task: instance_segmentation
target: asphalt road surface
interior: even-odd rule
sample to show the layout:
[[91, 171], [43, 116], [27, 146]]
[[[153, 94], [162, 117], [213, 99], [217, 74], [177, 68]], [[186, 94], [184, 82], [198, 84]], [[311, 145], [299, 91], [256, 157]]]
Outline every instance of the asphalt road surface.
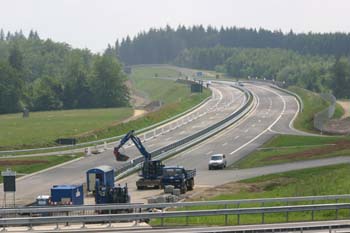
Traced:
[[[225, 84], [212, 84], [213, 95], [212, 99], [193, 112], [175, 121], [164, 126], [164, 130], [160, 128], [156, 130], [156, 134], [164, 133], [151, 139], [154, 134], [154, 131], [146, 134], [146, 141], [144, 144], [148, 151], [167, 145], [174, 142], [221, 120], [233, 112], [244, 103], [245, 97], [242, 91]], [[40, 173], [23, 177], [17, 180], [16, 204], [25, 204], [33, 202], [39, 194], [50, 194], [50, 189], [53, 185], [64, 184], [80, 184], [86, 181], [86, 171], [94, 167], [102, 165], [109, 165], [113, 167], [121, 166], [122, 162], [116, 162], [110, 149], [101, 154], [89, 156], [67, 164], [50, 169]], [[132, 158], [139, 156], [139, 153], [133, 145], [127, 146], [125, 151], [121, 151], [127, 154]], [[201, 116], [196, 119], [182, 126], [180, 125], [192, 118], [196, 116]], [[175, 128], [177, 125], [179, 127], [169, 132], [165, 132], [171, 128]], [[3, 204], [3, 194], [1, 189], [0, 197]]]

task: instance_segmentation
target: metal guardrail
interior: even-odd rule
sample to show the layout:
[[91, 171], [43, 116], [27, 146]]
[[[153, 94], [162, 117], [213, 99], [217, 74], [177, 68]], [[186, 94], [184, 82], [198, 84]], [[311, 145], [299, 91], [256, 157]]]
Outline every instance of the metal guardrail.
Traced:
[[342, 195], [337, 195], [315, 196], [293, 197], [269, 198], [250, 199], [232, 200], [208, 201], [185, 202], [163, 203], [159, 203], [145, 204], [141, 203], [125, 204], [120, 204], [92, 205], [70, 206], [58, 206], [36, 207], [10, 208], [0, 208], [0, 216], [11, 214], [24, 214], [45, 213], [70, 212], [93, 211], [110, 210], [133, 209], [155, 209], [178, 208], [186, 207], [207, 206], [225, 206], [234, 205], [239, 206], [243, 204], [253, 204], [282, 203], [287, 203], [289, 204], [297, 202], [305, 202], [309, 201], [313, 202], [320, 201], [333, 201], [338, 202], [341, 200], [346, 200], [350, 201], [350, 194], [346, 194]]
[[286, 213], [286, 222], [289, 222], [288, 215], [287, 213], [296, 212], [301, 212], [310, 211], [312, 214], [312, 222], [314, 219], [314, 211], [334, 210], [338, 211], [344, 209], [350, 209], [350, 203], [343, 204], [326, 204], [310, 205], [288, 206], [242, 208], [224, 209], [202, 210], [171, 211], [163, 212], [128, 213], [126, 214], [107, 214], [95, 215], [73, 216], [61, 216], [39, 217], [1, 218], [0, 221], [0, 225], [5, 226], [32, 225], [45, 224], [74, 223], [110, 222], [133, 221], [156, 219], [162, 219], [161, 223], [163, 226], [165, 218], [192, 217], [215, 216], [219, 215], [224, 216], [226, 226], [228, 223], [228, 215], [237, 215], [237, 224], [240, 224], [240, 220], [239, 216], [249, 214], [261, 214], [262, 216], [261, 223], [265, 223], [264, 214], [275, 213]]
[[314, 119], [313, 124], [314, 122], [314, 128], [315, 128], [320, 131], [321, 131], [321, 133], [325, 131], [325, 127], [328, 122], [333, 116], [335, 111], [336, 105], [336, 99], [333, 95], [329, 94], [320, 94], [321, 97], [326, 101], [330, 103], [330, 105], [325, 109], [319, 112], [314, 115]]
[[[101, 139], [93, 141], [86, 142], [73, 145], [54, 146], [52, 147], [38, 148], [28, 149], [16, 150], [0, 151], [0, 155], [7, 154], [23, 153], [28, 152], [40, 152], [53, 150], [60, 149], [78, 149], [82, 147], [90, 145], [94, 145], [106, 142], [110, 142], [114, 140], [118, 140], [122, 138], [124, 135], [120, 135], [112, 137]], [[209, 96], [200, 103], [185, 111], [172, 117], [165, 120], [144, 128], [142, 129], [136, 130], [135, 134], [139, 134], [158, 127], [164, 124], [168, 123], [189, 113], [193, 111], [201, 106], [211, 99], [211, 96]]]
[[[160, 159], [161, 160], [190, 147], [198, 143], [222, 130], [237, 121], [242, 115], [249, 111], [253, 100], [252, 94], [248, 90], [234, 86], [244, 92], [246, 99], [244, 105], [236, 111], [226, 118], [192, 135], [186, 137], [176, 142], [163, 147], [151, 152], [151, 156], [156, 159]], [[120, 168], [116, 169], [117, 174], [116, 179], [118, 179], [138, 170], [141, 166], [144, 160], [144, 156], [140, 156], [128, 162], [127, 162]]]

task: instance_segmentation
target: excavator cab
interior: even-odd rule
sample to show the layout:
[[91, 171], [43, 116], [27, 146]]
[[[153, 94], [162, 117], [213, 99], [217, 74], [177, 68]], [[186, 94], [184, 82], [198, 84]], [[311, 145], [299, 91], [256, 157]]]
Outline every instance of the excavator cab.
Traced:
[[116, 148], [114, 148], [114, 152], [113, 152], [115, 157], [117, 161], [123, 161], [121, 162], [126, 161], [129, 159], [129, 156], [126, 155], [119, 152], [120, 151]]

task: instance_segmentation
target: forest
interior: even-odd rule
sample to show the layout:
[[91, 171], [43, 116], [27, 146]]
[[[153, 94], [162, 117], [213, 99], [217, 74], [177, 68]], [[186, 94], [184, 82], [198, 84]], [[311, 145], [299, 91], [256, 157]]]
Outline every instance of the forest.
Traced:
[[109, 45], [106, 51], [110, 54], [116, 54], [126, 65], [139, 64], [155, 64], [170, 63], [185, 67], [203, 69], [216, 70], [237, 78], [257, 77], [282, 81], [289, 85], [297, 85], [318, 92], [332, 92], [339, 98], [350, 98], [350, 63], [349, 59], [350, 51], [350, 34], [344, 33], [301, 33], [274, 31], [263, 29], [251, 29], [232, 27], [223, 27], [219, 29], [209, 26], [205, 28], [201, 25], [189, 27], [181, 26], [174, 29], [169, 26], [158, 29], [151, 29], [147, 32], [140, 33], [133, 38], [128, 37], [116, 42], [114, 46]]
[[113, 56], [106, 54], [101, 55], [92, 53], [86, 49], [73, 49], [67, 44], [54, 42], [49, 39], [44, 40], [40, 38], [37, 32], [31, 30], [27, 37], [21, 32], [9, 33], [5, 34], [3, 30], [0, 30], [0, 113], [9, 113], [22, 111], [25, 108], [35, 111], [44, 110], [51, 110], [85, 108], [120, 107], [129, 105], [129, 95], [128, 90], [125, 84], [126, 77], [123, 71], [122, 64]]

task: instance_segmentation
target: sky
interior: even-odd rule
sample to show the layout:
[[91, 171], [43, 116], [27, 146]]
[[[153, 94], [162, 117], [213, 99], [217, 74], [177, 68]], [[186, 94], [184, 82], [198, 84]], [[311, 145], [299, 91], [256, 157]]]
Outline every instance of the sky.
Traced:
[[117, 40], [129, 35], [133, 36], [142, 31], [147, 31], [150, 27], [157, 28], [169, 25], [176, 28], [179, 24], [188, 26], [193, 25], [232, 26], [254, 28], [262, 28], [287, 32], [291, 29], [295, 32], [350, 32], [350, 1], [346, 0], [0, 0], [0, 28], [12, 32], [22, 30], [27, 35], [31, 29], [38, 31], [41, 38], [49, 38], [55, 41], [66, 42], [76, 48], [87, 48], [95, 52], [102, 52], [108, 43], [112, 44]]

